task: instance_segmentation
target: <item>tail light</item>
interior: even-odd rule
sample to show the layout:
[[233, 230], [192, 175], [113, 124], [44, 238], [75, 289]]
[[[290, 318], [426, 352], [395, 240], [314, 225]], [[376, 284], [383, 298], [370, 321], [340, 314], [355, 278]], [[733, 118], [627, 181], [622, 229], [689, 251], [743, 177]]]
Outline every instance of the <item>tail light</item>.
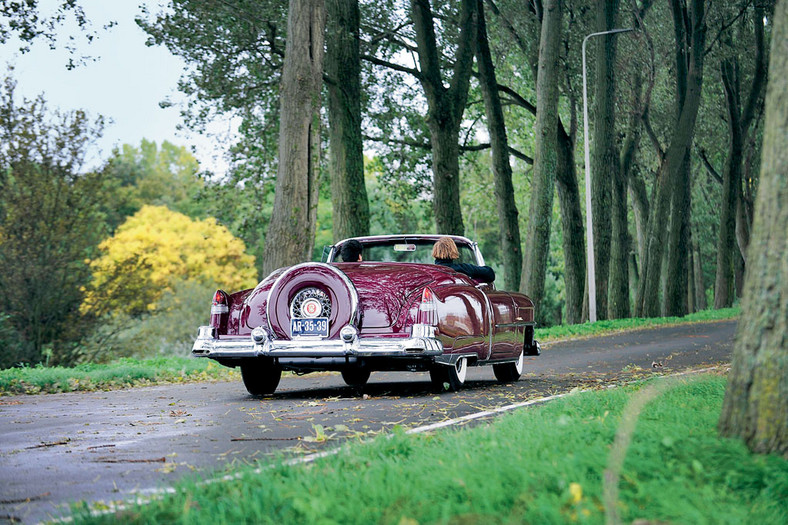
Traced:
[[417, 319], [417, 323], [425, 325], [436, 326], [438, 321], [437, 308], [437, 300], [431, 288], [425, 287], [423, 291], [421, 300], [419, 307]]
[[217, 329], [217, 331], [221, 331], [225, 328], [229, 310], [229, 298], [226, 292], [222, 290], [217, 290], [214, 295], [211, 308], [211, 315], [210, 326]]

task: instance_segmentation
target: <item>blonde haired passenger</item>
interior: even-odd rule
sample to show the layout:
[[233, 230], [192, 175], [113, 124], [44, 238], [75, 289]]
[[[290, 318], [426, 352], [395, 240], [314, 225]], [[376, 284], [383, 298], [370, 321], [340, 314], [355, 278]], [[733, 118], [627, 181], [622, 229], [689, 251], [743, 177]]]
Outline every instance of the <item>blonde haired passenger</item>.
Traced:
[[443, 236], [433, 245], [432, 255], [435, 260], [435, 264], [449, 267], [457, 271], [465, 274], [477, 281], [484, 282], [493, 282], [495, 278], [495, 272], [490, 266], [481, 266], [465, 263], [456, 262], [459, 258], [459, 252], [455, 243], [451, 237]]

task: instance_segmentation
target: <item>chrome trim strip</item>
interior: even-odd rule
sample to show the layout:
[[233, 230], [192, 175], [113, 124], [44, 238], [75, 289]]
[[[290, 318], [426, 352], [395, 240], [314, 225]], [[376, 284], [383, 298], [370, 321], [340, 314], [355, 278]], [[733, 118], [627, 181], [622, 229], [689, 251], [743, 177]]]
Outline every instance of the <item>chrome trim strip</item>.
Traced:
[[443, 345], [438, 339], [426, 337], [412, 337], [405, 339], [380, 339], [376, 338], [356, 339], [349, 343], [339, 340], [267, 340], [256, 343], [249, 338], [229, 339], [224, 340], [216, 339], [201, 329], [192, 349], [192, 355], [198, 357], [221, 358], [240, 358], [266, 356], [272, 357], [423, 357], [440, 356], [443, 352]]
[[498, 328], [513, 328], [522, 327], [535, 326], [535, 322], [516, 322], [514, 323], [508, 323], [496, 324], [495, 327]]

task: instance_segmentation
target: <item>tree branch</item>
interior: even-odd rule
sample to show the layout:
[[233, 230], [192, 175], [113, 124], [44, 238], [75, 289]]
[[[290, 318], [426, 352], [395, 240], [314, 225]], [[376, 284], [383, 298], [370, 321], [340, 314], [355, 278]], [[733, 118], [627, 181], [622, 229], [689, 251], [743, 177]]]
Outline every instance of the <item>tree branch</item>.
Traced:
[[[367, 135], [363, 135], [364, 140], [387, 144], [397, 144], [411, 147], [427, 151], [431, 151], [432, 147], [430, 142], [420, 142], [415, 140], [405, 139], [395, 139], [388, 137], [378, 137]], [[461, 152], [477, 152], [492, 148], [490, 143], [480, 143], [482, 144], [463, 145], [459, 148]], [[508, 153], [517, 158], [525, 162], [529, 165], [533, 165], [533, 159], [527, 155], [514, 148], [509, 145]]]
[[361, 59], [365, 60], [373, 64], [385, 67], [397, 71], [412, 75], [413, 76], [420, 80], [423, 78], [421, 72], [416, 69], [410, 68], [369, 55], [361, 55]]
[[498, 84], [498, 90], [508, 96], [512, 103], [525, 109], [531, 113], [532, 115], [536, 115], [536, 107], [531, 103], [524, 98], [511, 88], [500, 84]]
[[710, 162], [707, 157], [705, 149], [699, 147], [697, 150], [698, 155], [707, 171], [709, 175], [721, 185], [723, 184], [723, 178], [716, 170]]
[[644, 127], [654, 147], [659, 159], [659, 164], [661, 165], [664, 159], [665, 154], [660, 143], [658, 138], [651, 125], [649, 115], [649, 110], [647, 106], [643, 112], [642, 119]]

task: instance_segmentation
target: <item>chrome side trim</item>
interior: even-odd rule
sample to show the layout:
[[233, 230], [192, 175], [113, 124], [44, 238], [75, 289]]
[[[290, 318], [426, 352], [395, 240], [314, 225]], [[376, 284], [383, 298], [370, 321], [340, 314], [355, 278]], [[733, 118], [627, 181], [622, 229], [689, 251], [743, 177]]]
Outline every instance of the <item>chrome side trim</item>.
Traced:
[[443, 355], [443, 345], [438, 339], [427, 337], [412, 337], [405, 339], [357, 338], [350, 342], [339, 340], [304, 339], [300, 340], [274, 340], [266, 339], [256, 344], [250, 337], [240, 337], [236, 339], [217, 339], [212, 336], [210, 330], [206, 331], [201, 326], [199, 335], [193, 346], [192, 355], [198, 357], [221, 358], [241, 358], [265, 356], [270, 357], [431, 357]]
[[498, 328], [517, 328], [522, 327], [535, 326], [535, 323], [531, 322], [517, 322], [513, 323], [508, 323], [496, 324], [495, 327]]

